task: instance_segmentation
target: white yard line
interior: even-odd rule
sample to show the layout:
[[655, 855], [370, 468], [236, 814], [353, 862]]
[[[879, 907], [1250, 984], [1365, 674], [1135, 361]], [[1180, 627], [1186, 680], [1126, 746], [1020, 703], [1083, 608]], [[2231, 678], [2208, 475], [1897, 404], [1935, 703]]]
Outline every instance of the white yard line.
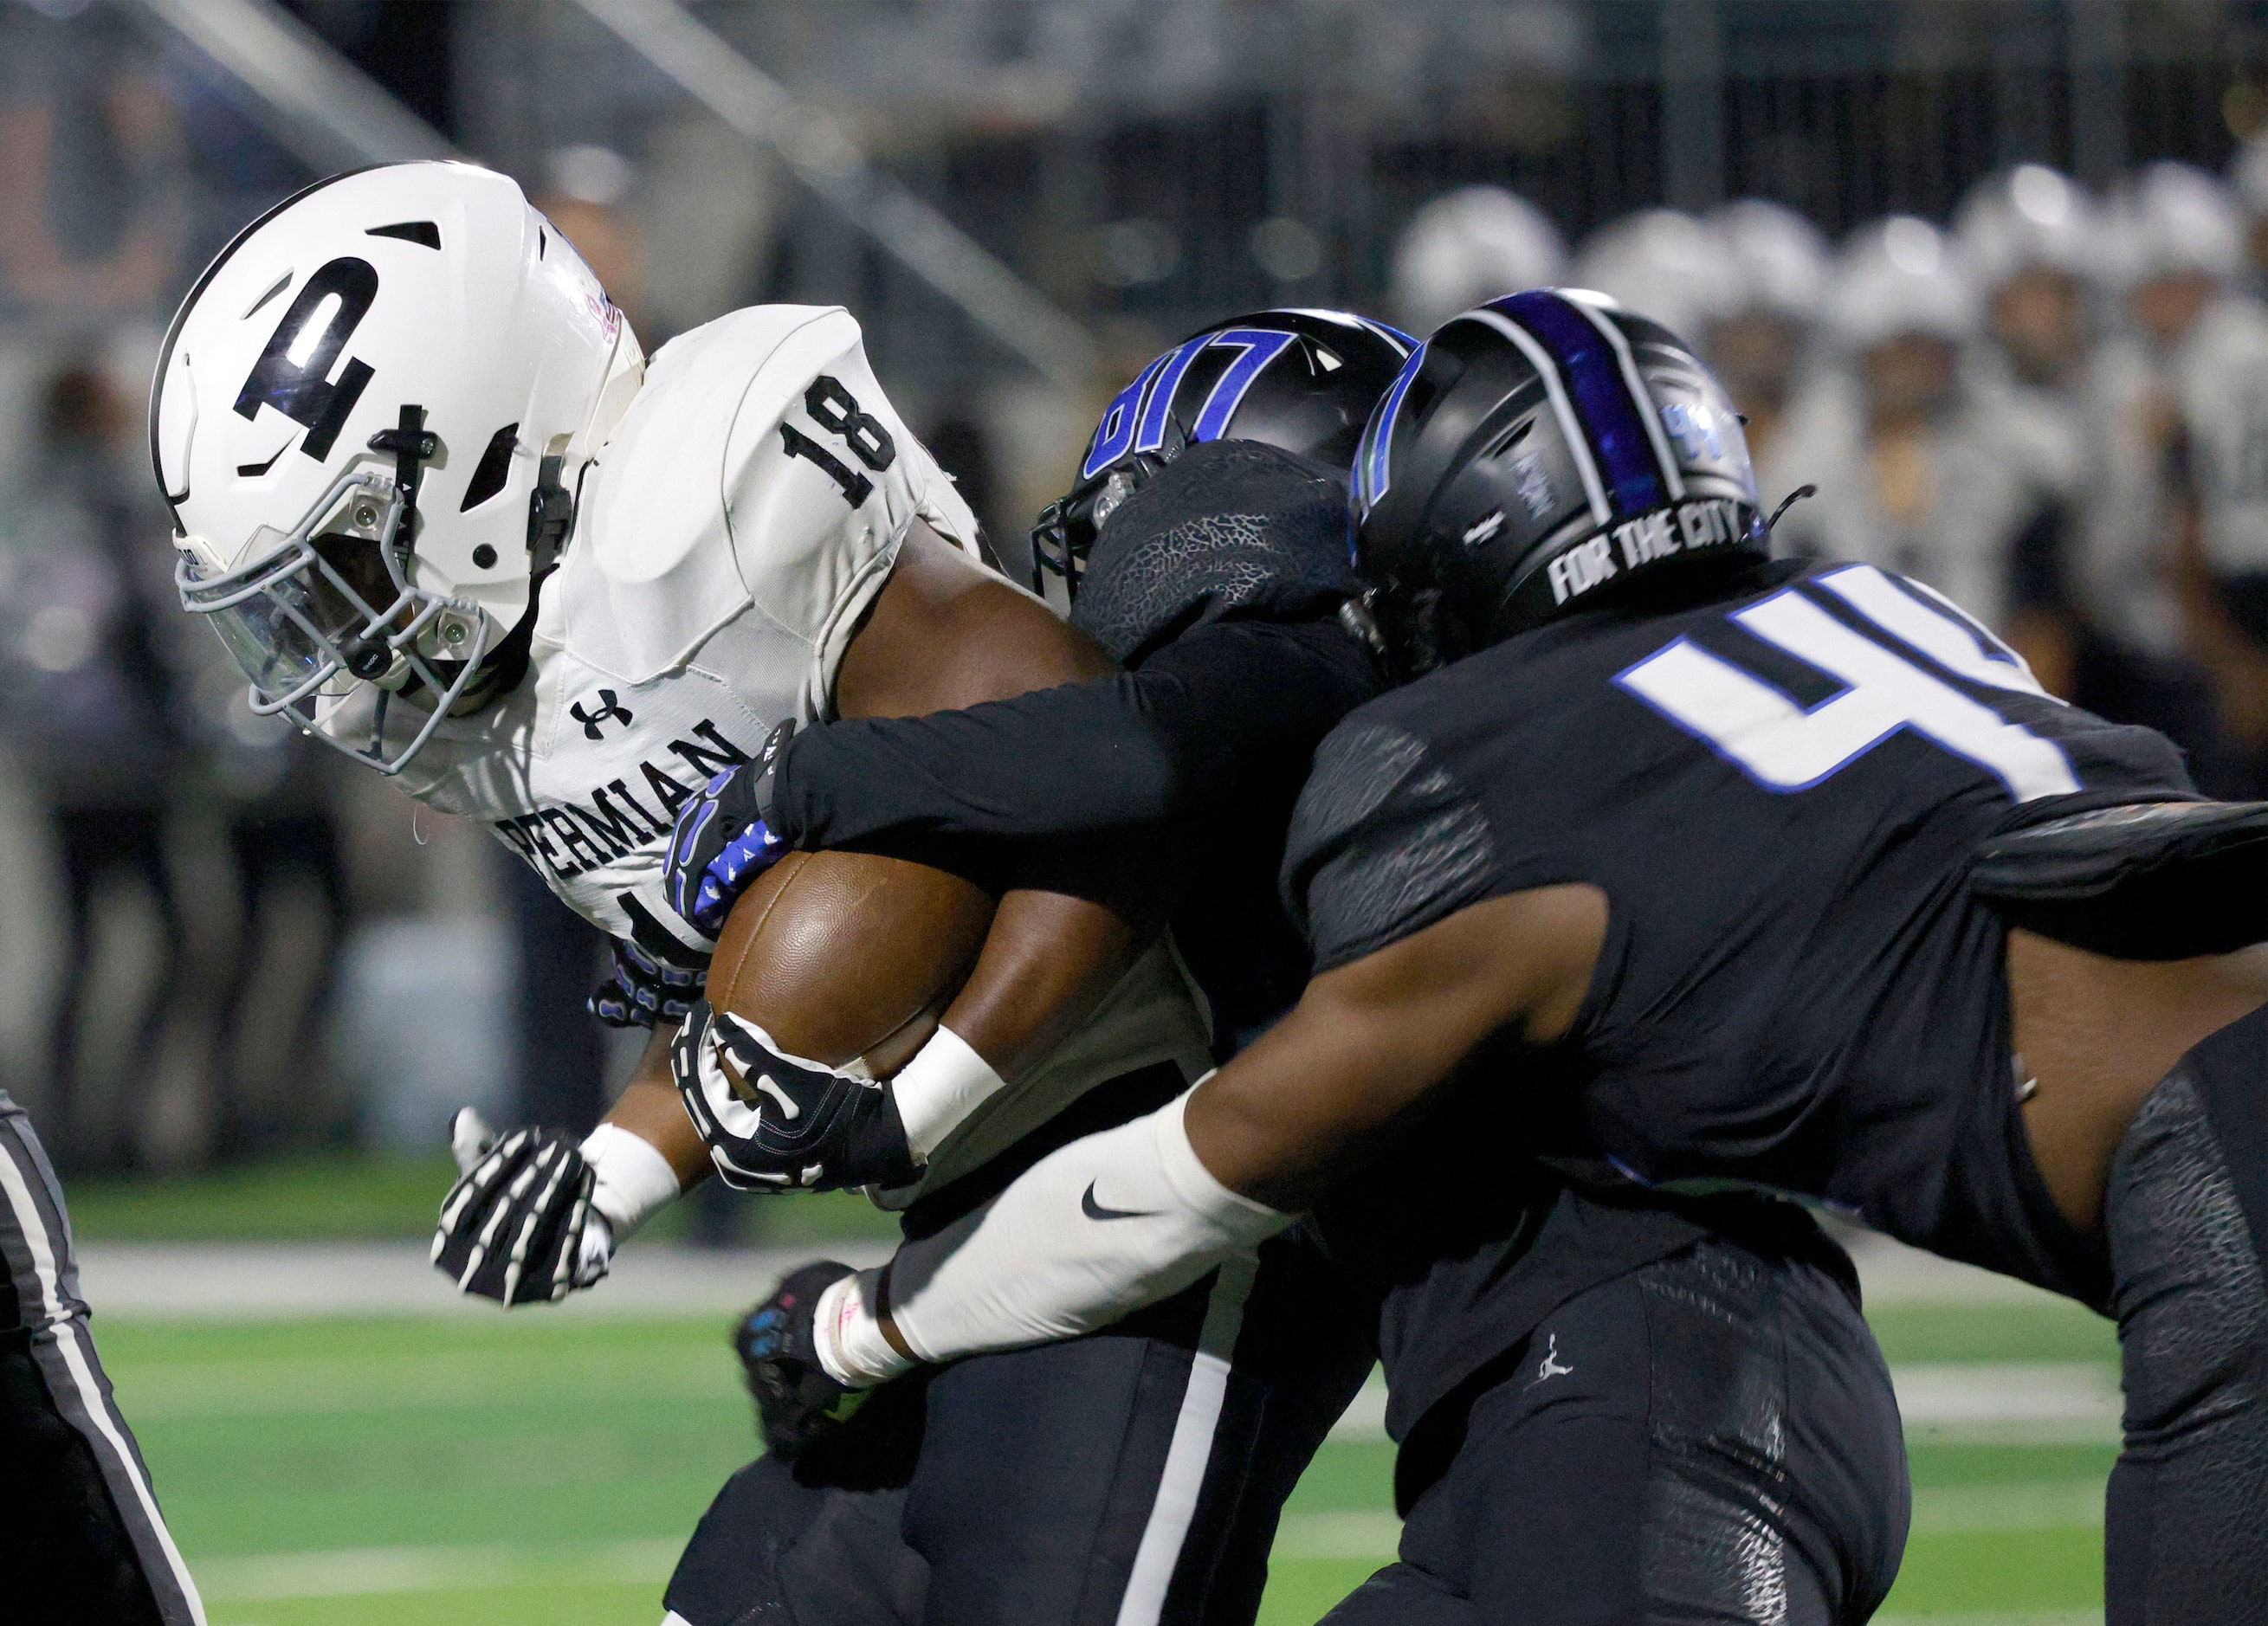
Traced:
[[1834, 1221], [1829, 1229], [1851, 1254], [1859, 1272], [1865, 1301], [1868, 1306], [1922, 1304], [1958, 1305], [2020, 1305], [2067, 1302], [2029, 1284], [1965, 1264], [1955, 1263], [1909, 1247], [1881, 1234]]
[[209, 1558], [195, 1566], [201, 1587], [209, 1599], [242, 1602], [451, 1591], [534, 1583], [644, 1585], [666, 1581], [684, 1546], [683, 1538], [671, 1537], [612, 1542], [571, 1549], [505, 1545], [370, 1548]]
[[[424, 1242], [197, 1243], [91, 1242], [81, 1240], [78, 1251], [87, 1298], [103, 1313], [119, 1316], [233, 1319], [364, 1313], [496, 1313], [493, 1305], [458, 1295], [430, 1264]], [[786, 1271], [814, 1258], [832, 1256], [859, 1265], [879, 1262], [887, 1250], [873, 1241], [747, 1250], [711, 1250], [634, 1240], [599, 1288], [574, 1295], [558, 1310], [571, 1314], [727, 1313], [744, 1307]], [[1857, 1260], [1868, 1304], [2021, 1304], [2045, 1299], [2038, 1290], [1970, 1268], [1942, 1262], [1869, 1232], [1838, 1232]]]
[[[97, 1242], [80, 1246], [82, 1291], [99, 1314], [120, 1317], [238, 1320], [326, 1315], [499, 1313], [494, 1302], [463, 1296], [431, 1264], [425, 1243], [192, 1244]], [[633, 1240], [605, 1282], [562, 1303], [515, 1313], [584, 1316], [736, 1313], [760, 1299], [785, 1273], [817, 1257], [835, 1257], [862, 1267], [887, 1258], [887, 1249], [873, 1241], [774, 1249], [714, 1250]]]
[[[667, 1578], [684, 1544], [675, 1536], [617, 1541], [576, 1548], [510, 1545], [389, 1547], [205, 1558], [195, 1568], [207, 1599], [239, 1602], [452, 1591], [531, 1583], [656, 1585]], [[2102, 1489], [2091, 1481], [2049, 1481], [1923, 1490], [1917, 1494], [1913, 1528], [1916, 1534], [2095, 1527], [2102, 1518]], [[1385, 1563], [1395, 1556], [1401, 1521], [1382, 1509], [1288, 1515], [1282, 1523], [1272, 1555], [1278, 1561], [1350, 1560]], [[1885, 1626], [2097, 1626], [2101, 1615], [2082, 1613], [1980, 1614], [1880, 1618]]]

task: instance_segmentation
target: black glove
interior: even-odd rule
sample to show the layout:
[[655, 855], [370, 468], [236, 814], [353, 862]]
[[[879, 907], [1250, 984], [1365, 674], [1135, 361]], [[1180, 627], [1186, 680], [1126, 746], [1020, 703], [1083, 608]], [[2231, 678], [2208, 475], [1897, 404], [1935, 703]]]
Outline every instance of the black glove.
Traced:
[[607, 1256], [603, 1221], [594, 1230], [590, 1203], [594, 1177], [573, 1136], [559, 1130], [521, 1129], [485, 1149], [469, 1142], [472, 1136], [486, 1137], [469, 1108], [459, 1115], [460, 1163], [466, 1170], [446, 1196], [430, 1257], [465, 1292], [493, 1299], [505, 1306], [557, 1301], [577, 1288], [589, 1286], [606, 1274]]
[[712, 937], [720, 933], [734, 901], [754, 879], [790, 850], [768, 822], [773, 763], [795, 729], [792, 719], [774, 729], [752, 761], [722, 770], [679, 810], [665, 862], [664, 890], [671, 907], [699, 931]]
[[705, 999], [696, 1002], [670, 1050], [673, 1076], [689, 1115], [711, 1152], [712, 1161], [725, 1182], [743, 1190], [825, 1189], [905, 1183], [917, 1173], [895, 1101], [885, 1085], [784, 1053], [759, 1026], [728, 1012], [716, 1012]]
[[612, 1026], [652, 1028], [657, 1020], [681, 1024], [705, 988], [707, 966], [678, 966], [658, 960], [630, 939], [612, 939], [615, 975], [600, 985], [586, 1000], [586, 1009], [600, 1020]]
[[791, 1462], [815, 1441], [844, 1425], [873, 1391], [850, 1389], [827, 1374], [817, 1356], [813, 1320], [818, 1300], [829, 1286], [855, 1272], [848, 1265], [824, 1260], [803, 1267], [786, 1277], [772, 1295], [745, 1315], [734, 1330], [733, 1342], [757, 1409], [760, 1431], [770, 1453]]

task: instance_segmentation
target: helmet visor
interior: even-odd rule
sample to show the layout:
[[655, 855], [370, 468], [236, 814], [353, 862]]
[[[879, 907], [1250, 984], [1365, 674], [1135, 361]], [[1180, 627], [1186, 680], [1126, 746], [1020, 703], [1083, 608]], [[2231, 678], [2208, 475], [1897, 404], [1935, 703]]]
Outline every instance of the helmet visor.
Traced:
[[[209, 578], [188, 550], [178, 560], [176, 578], [184, 608], [206, 615], [251, 683], [250, 706], [258, 714], [288, 711], [306, 732], [394, 774], [409, 762], [445, 715], [468, 694], [488, 650], [488, 624], [477, 607], [411, 585], [393, 554], [404, 509], [388, 480], [364, 476], [342, 480], [277, 550], [253, 565]], [[357, 745], [337, 736], [333, 721], [346, 721], [343, 703], [362, 683], [381, 689], [368, 744]], [[414, 738], [397, 750], [387, 739], [386, 699], [416, 695]], [[344, 506], [367, 534], [315, 527]]]
[[259, 700], [278, 707], [320, 687], [335, 673], [373, 679], [384, 674], [394, 662], [384, 629], [410, 607], [386, 566], [381, 546], [374, 540], [335, 533], [295, 543], [252, 574], [202, 579], [192, 557], [182, 556], [177, 576], [186, 607], [206, 613], [225, 645], [248, 677]]

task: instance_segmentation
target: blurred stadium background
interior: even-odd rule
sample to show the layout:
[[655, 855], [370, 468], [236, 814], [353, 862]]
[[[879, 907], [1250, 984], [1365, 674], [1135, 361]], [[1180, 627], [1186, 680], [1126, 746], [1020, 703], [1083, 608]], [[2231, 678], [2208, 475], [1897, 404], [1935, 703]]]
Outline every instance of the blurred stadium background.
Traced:
[[[1352, 305], [1421, 328], [1480, 297], [1546, 280], [1604, 287], [1699, 341], [1750, 414], [1767, 503], [1815, 481], [1783, 532], [1791, 546], [1907, 569], [1995, 621], [2058, 693], [2176, 734], [2212, 791], [2261, 795], [2268, 745], [2268, 5], [2247, 0], [0, 0], [0, 1082], [32, 1112], [69, 1181], [107, 1352], [217, 1622], [651, 1621], [676, 1541], [752, 1439], [722, 1329], [792, 1247], [884, 1234], [855, 1202], [711, 1200], [672, 1216], [585, 1305], [510, 1320], [459, 1307], [421, 1263], [455, 1105], [563, 1124], [594, 1120], [630, 1057], [581, 1014], [600, 945], [487, 835], [409, 806], [250, 715], [221, 650], [177, 611], [139, 416], [164, 320], [203, 261], [247, 218], [327, 171], [457, 151], [519, 176], [607, 280], [650, 347], [738, 305], [777, 298], [848, 305], [894, 397], [954, 474], [1012, 562], [1103, 401], [1143, 358], [1197, 324], [1266, 304]], [[2117, 1438], [2113, 1343], [2085, 1313], [1877, 1249], [1867, 1255], [1874, 1309], [1913, 1429], [1918, 1520], [1894, 1615], [1996, 1623], [2100, 1620], [2099, 1491]], [[1306, 1622], [1392, 1549], [1384, 1446], [1365, 1412], [1312, 1473], [1285, 1528], [1270, 1621]], [[494, 1495], [502, 1440], [528, 1483]]]

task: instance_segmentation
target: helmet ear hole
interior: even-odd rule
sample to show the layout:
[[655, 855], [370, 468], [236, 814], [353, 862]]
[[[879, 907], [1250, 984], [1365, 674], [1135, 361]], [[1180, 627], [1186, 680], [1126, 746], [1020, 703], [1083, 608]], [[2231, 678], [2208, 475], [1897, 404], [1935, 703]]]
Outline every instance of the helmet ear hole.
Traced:
[[517, 422], [495, 431], [472, 474], [460, 504], [460, 512], [468, 511], [503, 491], [509, 476], [512, 456], [517, 446]]

